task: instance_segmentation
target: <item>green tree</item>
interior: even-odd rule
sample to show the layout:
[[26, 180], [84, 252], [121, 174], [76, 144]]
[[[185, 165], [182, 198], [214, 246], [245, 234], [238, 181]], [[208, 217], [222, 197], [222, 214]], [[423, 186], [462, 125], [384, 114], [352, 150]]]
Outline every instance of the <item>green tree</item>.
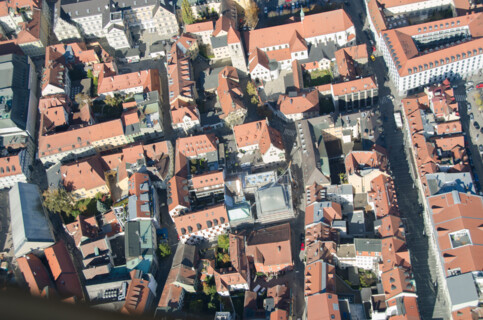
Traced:
[[162, 258], [166, 257], [170, 255], [171, 255], [171, 248], [168, 243], [164, 242], [164, 243], [159, 244], [158, 248], [159, 256]]
[[49, 189], [43, 192], [44, 202], [44, 206], [50, 211], [56, 213], [61, 213], [63, 212], [68, 215], [71, 215], [74, 208], [72, 195], [63, 188], [59, 188], [55, 189]]
[[87, 77], [92, 79], [93, 78], [94, 78], [93, 74], [91, 69], [88, 69], [87, 73]]
[[105, 203], [100, 200], [97, 200], [96, 203], [96, 208], [99, 213], [104, 213], [108, 211], [109, 210], [109, 206]]
[[181, 4], [181, 11], [183, 22], [188, 25], [194, 23], [195, 20], [190, 4], [188, 0], [183, 0]]
[[222, 249], [223, 251], [227, 251], [228, 250], [230, 245], [229, 242], [229, 236], [227, 235], [220, 235], [217, 240], [218, 243], [218, 247]]
[[257, 95], [257, 92], [254, 84], [252, 83], [254, 82], [248, 81], [246, 86], [246, 90], [247, 92], [250, 96]]
[[216, 304], [214, 302], [210, 301], [211, 302], [208, 302], [207, 306], [209, 311], [213, 311], [216, 310]]

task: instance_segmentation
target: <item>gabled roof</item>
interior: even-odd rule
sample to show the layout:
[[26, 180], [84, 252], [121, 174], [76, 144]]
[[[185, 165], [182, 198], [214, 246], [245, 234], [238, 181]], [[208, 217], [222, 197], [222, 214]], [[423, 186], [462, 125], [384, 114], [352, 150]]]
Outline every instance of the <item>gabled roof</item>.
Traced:
[[188, 185], [186, 178], [177, 176], [173, 176], [168, 183], [168, 207], [169, 211], [175, 209], [179, 206], [184, 207], [188, 209], [190, 208], [189, 194]]
[[110, 76], [105, 76], [103, 72], [100, 73], [98, 81], [98, 94], [105, 94], [129, 89], [131, 88], [142, 87], [142, 92], [150, 92], [156, 90], [160, 93], [160, 82], [159, 73], [157, 69], [151, 69], [147, 70], [142, 70], [138, 72], [134, 72], [125, 74]]
[[319, 112], [319, 94], [317, 90], [305, 90], [303, 91], [297, 92], [297, 94], [280, 95], [277, 104], [277, 109], [285, 115], [297, 114], [301, 113], [310, 112]]
[[86, 217], [83, 215], [78, 215], [75, 221], [69, 224], [66, 224], [65, 227], [67, 231], [73, 238], [76, 245], [78, 247], [85, 238], [90, 239], [97, 237], [99, 229], [99, 226], [95, 217]]
[[333, 221], [342, 219], [342, 213], [340, 204], [333, 202], [325, 201], [323, 202], [315, 202], [310, 205], [306, 207], [305, 214], [305, 224], [306, 226], [310, 225], [314, 223], [322, 222], [328, 226], [331, 226]]
[[[140, 315], [146, 312], [149, 307], [148, 303], [149, 299], [152, 294], [151, 290], [148, 285], [151, 282], [143, 278], [133, 277], [129, 286], [126, 296], [124, 305], [120, 312], [132, 315]], [[152, 277], [151, 275], [148, 276]]]
[[382, 240], [382, 262], [381, 271], [384, 272], [388, 271], [395, 267], [403, 267], [408, 269], [411, 268], [410, 256], [408, 249], [404, 240], [399, 239], [395, 237], [388, 237], [383, 239]]
[[305, 279], [304, 292], [305, 296], [307, 296], [318, 293], [335, 293], [335, 266], [327, 263], [321, 260], [305, 265]]
[[104, 172], [104, 168], [100, 156], [94, 156], [87, 159], [74, 163], [72, 163], [61, 166], [61, 174], [63, 178], [62, 182], [65, 188], [69, 191], [74, 191], [84, 189], [87, 191], [92, 189], [101, 187], [106, 185], [106, 182]]
[[18, 154], [14, 155], [0, 158], [0, 178], [16, 175], [22, 174], [23, 172], [22, 167], [20, 163], [20, 158]]
[[187, 157], [196, 157], [202, 154], [210, 152], [217, 152], [217, 147], [216, 136], [213, 134], [202, 134], [202, 135], [180, 138], [176, 140], [176, 152], [181, 154]]
[[228, 67], [223, 68], [218, 75], [218, 82], [217, 93], [219, 101], [223, 114], [221, 118], [227, 117], [230, 113], [235, 112], [241, 109], [246, 110], [243, 104], [242, 97], [243, 99], [243, 92], [241, 89], [237, 72], [235, 68], [230, 66], [226, 66]]
[[212, 35], [214, 37], [218, 36], [220, 32], [225, 31], [223, 32], [228, 32], [231, 26], [235, 25], [235, 22], [227, 16], [225, 15], [221, 15], [215, 24], [215, 29]]
[[286, 264], [292, 265], [292, 259], [290, 237], [290, 224], [284, 224], [257, 230], [252, 232], [247, 238], [247, 255], [254, 257], [255, 263], [260, 263], [266, 266], [274, 266]]
[[399, 215], [398, 203], [395, 189], [394, 182], [391, 177], [384, 174], [380, 174], [375, 178], [371, 182], [371, 189], [368, 193], [368, 201], [373, 202], [374, 206], [375, 213], [378, 218], [381, 218], [387, 215]]
[[182, 100], [178, 99], [171, 103], [171, 108], [170, 112], [172, 121], [175, 124], [183, 123], [186, 116], [192, 121], [199, 121], [198, 110], [196, 106]]
[[214, 29], [213, 26], [213, 21], [209, 20], [211, 21], [206, 21], [192, 24], [186, 25], [185, 24], [185, 28], [186, 32], [191, 33], [197, 33], [211, 31], [212, 33]]
[[344, 32], [354, 25], [347, 14], [343, 9], [330, 11], [305, 16], [302, 21], [289, 23], [277, 26], [253, 30], [248, 33], [246, 40], [248, 52], [252, 52], [255, 47], [263, 48], [281, 45], [282, 44], [289, 44], [294, 32], [298, 32], [301, 37], [305, 39], [340, 32]]
[[481, 227], [483, 220], [480, 213], [483, 212], [483, 198], [480, 196], [462, 193], [455, 191], [449, 193], [432, 196], [427, 199], [430, 208], [433, 225], [438, 242], [438, 247], [446, 275], [450, 276], [448, 271], [457, 268], [463, 273], [479, 270], [483, 267], [483, 234]]
[[79, 279], [71, 257], [64, 243], [62, 241], [44, 250], [45, 255], [54, 278], [57, 290], [62, 297], [66, 298], [74, 296], [79, 299], [83, 299], [83, 294]]
[[268, 70], [270, 70], [269, 62], [269, 58], [266, 52], [256, 47], [250, 52], [249, 57], [249, 71], [253, 73], [253, 71], [257, 65], [261, 65], [263, 67]]
[[306, 320], [341, 320], [338, 298], [337, 294], [329, 293], [319, 293], [317, 294], [311, 295], [306, 298], [306, 305], [307, 311]]
[[416, 289], [413, 277], [411, 271], [402, 267], [397, 267], [386, 272], [381, 274], [381, 280], [386, 298], [388, 300], [402, 293], [415, 293]]
[[234, 134], [238, 149], [241, 148], [254, 145], [258, 145], [258, 147], [261, 153], [264, 154], [268, 151], [271, 145], [275, 147], [280, 150], [284, 150], [284, 148], [280, 132], [273, 128], [269, 127], [266, 120], [257, 121], [248, 123], [240, 125], [234, 126], [233, 129]]
[[376, 168], [384, 172], [387, 170], [387, 156], [385, 150], [379, 151], [374, 150], [372, 151], [353, 151], [348, 154], [345, 159], [345, 165], [346, 171], [349, 175], [354, 174], [359, 174], [361, 171], [361, 169], [372, 168]]
[[179, 235], [188, 235], [193, 234], [199, 231], [207, 229], [215, 228], [229, 222], [228, 216], [224, 204], [221, 204], [210, 207], [208, 207], [200, 211], [187, 213], [179, 216], [173, 217], [176, 228]]
[[47, 270], [38, 257], [32, 254], [27, 255], [17, 259], [18, 266], [30, 290], [31, 295], [40, 296], [46, 287], [52, 286]]
[[405, 233], [401, 218], [397, 216], [389, 214], [381, 218], [380, 221], [381, 223], [378, 229], [378, 232], [382, 238], [395, 236], [396, 237], [403, 240], [405, 239]]
[[220, 185], [220, 184], [224, 185], [224, 182], [223, 171], [213, 171], [199, 175], [196, 175], [191, 177], [191, 181], [193, 189], [197, 189], [208, 188], [212, 187], [216, 185]]

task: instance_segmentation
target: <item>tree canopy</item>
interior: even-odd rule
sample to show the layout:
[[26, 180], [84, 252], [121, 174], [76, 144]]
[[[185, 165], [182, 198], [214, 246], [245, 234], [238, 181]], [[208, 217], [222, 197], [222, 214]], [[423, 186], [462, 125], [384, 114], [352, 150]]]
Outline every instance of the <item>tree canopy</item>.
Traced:
[[228, 235], [220, 235], [218, 238], [218, 247], [224, 250], [225, 251], [229, 249], [229, 239]]
[[43, 192], [44, 202], [44, 206], [50, 211], [56, 213], [60, 213], [64, 212], [65, 214], [70, 215], [73, 213], [74, 208], [72, 195], [63, 188], [59, 188], [55, 189], [49, 189]]
[[167, 257], [167, 256], [171, 255], [171, 249], [168, 243], [164, 242], [166, 243], [163, 243], [159, 244], [158, 248], [159, 250], [159, 254], [161, 258]]
[[259, 19], [258, 18], [259, 9], [257, 5], [254, 0], [249, 0], [247, 5], [245, 8], [245, 23], [250, 29], [254, 29], [255, 28], [257, 24]]
[[181, 11], [183, 22], [186, 24], [191, 24], [195, 22], [195, 19], [190, 4], [188, 0], [183, 0], [181, 4]]

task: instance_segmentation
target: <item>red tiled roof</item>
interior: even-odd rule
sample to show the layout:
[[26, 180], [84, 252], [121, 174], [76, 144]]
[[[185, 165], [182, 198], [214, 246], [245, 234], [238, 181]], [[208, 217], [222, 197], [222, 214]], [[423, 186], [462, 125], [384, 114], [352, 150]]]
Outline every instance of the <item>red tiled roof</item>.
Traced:
[[191, 178], [192, 188], [197, 189], [215, 186], [215, 185], [224, 184], [224, 182], [223, 171], [212, 171], [214, 172], [209, 172], [204, 174], [193, 176]]
[[205, 154], [209, 152], [217, 152], [217, 147], [216, 136], [213, 134], [202, 134], [202, 135], [180, 138], [176, 141], [176, 152], [181, 154], [187, 157], [196, 157], [200, 155]]
[[187, 213], [173, 218], [177, 231], [179, 235], [188, 235], [203, 230], [212, 228], [218, 225], [226, 224], [229, 221], [226, 209], [224, 205], [225, 204], [221, 204], [210, 207], [208, 207], [200, 211]]
[[66, 224], [65, 227], [67, 231], [73, 238], [76, 246], [79, 246], [84, 239], [83, 238], [93, 239], [98, 236], [99, 226], [95, 217], [86, 217], [82, 215], [78, 215], [75, 221], [69, 224]]
[[0, 176], [1, 178], [9, 176], [18, 175], [23, 173], [22, 168], [20, 164], [20, 160], [19, 155], [12, 155], [14, 156], [1, 157], [0, 160]]
[[72, 259], [63, 242], [62, 241], [44, 250], [45, 255], [53, 275], [57, 290], [61, 296], [66, 297], [76, 296], [79, 300], [83, 298], [83, 294], [77, 273], [73, 264]]
[[247, 255], [254, 258], [255, 263], [259, 263], [266, 267], [274, 267], [282, 265], [292, 265], [292, 258], [290, 237], [290, 224], [284, 224], [257, 230], [251, 233], [247, 239]]
[[241, 148], [253, 145], [257, 145], [263, 155], [268, 151], [271, 145], [281, 150], [284, 150], [283, 141], [282, 143], [281, 135], [276, 129], [269, 127], [266, 120], [257, 121], [243, 124], [239, 125], [233, 127], [233, 130], [238, 149]]
[[384, 172], [387, 170], [387, 157], [385, 153], [385, 150], [381, 148], [383, 150], [382, 152], [374, 150], [372, 151], [356, 151], [350, 152], [347, 156], [345, 160], [345, 165], [346, 173], [351, 174], [358, 174], [361, 167], [366, 168], [376, 168]]
[[[392, 57], [395, 63], [399, 67], [397, 70], [400, 76], [405, 76], [412, 74], [439, 66], [435, 63], [442, 61], [441, 65], [447, 64], [446, 59], [452, 62], [459, 56], [468, 52], [476, 51], [475, 55], [479, 54], [483, 43], [482, 32], [479, 27], [483, 22], [483, 13], [474, 14], [419, 24], [382, 32], [383, 41], [390, 41], [394, 51]], [[463, 27], [468, 25], [472, 37], [468, 40], [452, 46], [428, 52], [419, 52], [412, 37], [430, 32], [431, 34], [433, 28], [440, 31], [450, 30]]]
[[409, 252], [406, 245], [405, 240], [402, 240], [395, 237], [388, 237], [382, 239], [382, 265], [380, 269], [383, 273], [384, 272], [388, 271], [395, 267], [403, 267], [408, 269], [411, 267], [410, 258]]
[[243, 93], [241, 89], [239, 84], [239, 80], [237, 72], [235, 68], [230, 66], [227, 66], [221, 70], [218, 76], [218, 81], [217, 94], [219, 101], [221, 107], [223, 112], [222, 118], [227, 117], [230, 113], [235, 112], [241, 109], [245, 109], [242, 99], [243, 97]]
[[134, 72], [125, 74], [110, 76], [104, 75], [103, 71], [100, 73], [98, 81], [98, 94], [105, 94], [125, 90], [132, 88], [138, 87], [142, 87], [142, 92], [149, 92], [157, 90], [160, 93], [160, 82], [159, 73], [157, 69], [150, 69], [148, 70], [142, 70], [138, 72]]
[[335, 57], [339, 73], [344, 77], [352, 77], [356, 76], [355, 71], [354, 61], [361, 59], [368, 59], [367, 47], [366, 43], [361, 45], [353, 46], [340, 49], [335, 52]]
[[103, 164], [99, 156], [94, 156], [87, 159], [74, 163], [67, 164], [61, 166], [61, 174], [63, 178], [62, 182], [65, 188], [69, 191], [79, 190], [84, 188], [86, 191], [106, 185], [106, 183]]
[[480, 196], [455, 192], [429, 197], [427, 201], [432, 212], [432, 218], [439, 246], [438, 246], [444, 262], [444, 270], [447, 271], [452, 269], [459, 268], [461, 273], [481, 270], [483, 266], [483, 234], [481, 227], [483, 220], [480, 213], [483, 212], [483, 198]]
[[228, 33], [229, 30], [232, 25], [235, 25], [235, 22], [227, 16], [226, 15], [222, 15], [216, 22], [215, 25], [215, 29], [213, 33], [214, 38], [215, 37], [218, 36], [219, 33], [223, 31]]
[[270, 314], [270, 320], [287, 320], [288, 318], [288, 313], [286, 310], [280, 309], [274, 309]]
[[283, 114], [287, 115], [292, 114], [296, 114], [310, 112], [319, 112], [319, 94], [317, 90], [311, 90], [307, 91], [298, 92], [296, 96], [284, 95], [280, 95], [277, 103], [277, 107]]
[[141, 315], [146, 311], [149, 306], [147, 303], [151, 294], [151, 289], [148, 287], [149, 281], [142, 279], [137, 278], [133, 278], [129, 286], [126, 296], [125, 302], [121, 312], [132, 315]]
[[381, 218], [387, 215], [399, 215], [398, 203], [395, 189], [394, 182], [391, 177], [383, 174], [381, 174], [375, 178], [371, 182], [371, 191], [368, 192], [368, 197], [370, 201], [374, 203], [375, 209], [375, 213], [378, 218]]
[[402, 225], [402, 220], [398, 216], [392, 215], [387, 215], [382, 218], [381, 219], [381, 224], [378, 230], [379, 234], [380, 234], [381, 238], [390, 237], [394, 236], [398, 238], [403, 240], [405, 239], [404, 228]]
[[[326, 206], [322, 207], [323, 213], [323, 217], [324, 222], [330, 226], [334, 220], [342, 219], [342, 213], [340, 204], [331, 201], [330, 206]], [[314, 203], [306, 207], [305, 214], [305, 224], [306, 226], [319, 221], [314, 221], [314, 216], [315, 212], [314, 211], [317, 204], [318, 203]]]
[[378, 87], [373, 77], [366, 77], [364, 78], [356, 79], [351, 81], [343, 82], [335, 84], [332, 84], [332, 92], [334, 97], [342, 96], [348, 94], [352, 94], [352, 93], [364, 91], [372, 89], [377, 89]]
[[23, 275], [32, 295], [41, 296], [43, 290], [47, 287], [52, 286], [47, 270], [38, 257], [32, 254], [29, 254], [25, 256], [18, 258], [17, 261], [20, 270]]
[[329, 293], [335, 293], [335, 267], [321, 260], [305, 265], [305, 280], [304, 293], [306, 296], [318, 293], [328, 292]]
[[289, 44], [294, 32], [298, 32], [302, 38], [306, 39], [322, 35], [330, 34], [338, 32], [344, 32], [354, 25], [347, 14], [344, 10], [340, 9], [331, 11], [319, 13], [311, 15], [306, 15], [303, 21], [284, 24], [277, 26], [253, 30], [249, 32], [246, 41], [248, 52], [252, 52], [256, 47], [261, 48], [276, 46], [283, 44]]
[[158, 308], [175, 309], [175, 310], [181, 307], [181, 305], [182, 299], [181, 299], [184, 289], [173, 284], [167, 284], [163, 289], [163, 291], [158, 304]]
[[46, 136], [39, 137], [39, 150], [40, 158], [50, 155], [73, 150], [78, 148], [87, 147], [93, 142], [124, 135], [124, 129], [121, 120], [117, 119], [89, 126], [54, 134]]
[[307, 320], [341, 320], [338, 298], [337, 294], [329, 293], [319, 293], [314, 295], [308, 296], [306, 299], [306, 308], [307, 312], [306, 317]]
[[410, 270], [401, 267], [397, 267], [386, 272], [381, 274], [381, 280], [385, 294], [387, 300], [388, 300], [400, 294], [405, 292], [410, 293], [415, 293], [416, 289], [412, 277]]
[[186, 25], [185, 24], [185, 28], [186, 32], [191, 33], [197, 33], [201, 32], [212, 31], [214, 30], [213, 25], [213, 21], [204, 21], [206, 22], [202, 22]]
[[[412, 296], [405, 296], [398, 298], [389, 300], [387, 303], [389, 307], [396, 307], [395, 309], [399, 312], [400, 309], [402, 313], [389, 317], [389, 320], [419, 320], [420, 318], [418, 306], [417, 302], [417, 298]], [[405, 308], [397, 308], [398, 300]]]

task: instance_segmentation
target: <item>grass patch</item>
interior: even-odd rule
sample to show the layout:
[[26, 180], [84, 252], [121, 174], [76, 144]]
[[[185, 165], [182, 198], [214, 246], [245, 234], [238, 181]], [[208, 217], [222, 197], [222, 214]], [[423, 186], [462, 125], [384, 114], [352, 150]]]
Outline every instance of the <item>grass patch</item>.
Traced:
[[332, 82], [333, 76], [331, 71], [329, 70], [316, 70], [310, 73], [307, 72], [305, 76], [305, 83], [307, 83], [307, 87], [317, 86], [327, 84]]

